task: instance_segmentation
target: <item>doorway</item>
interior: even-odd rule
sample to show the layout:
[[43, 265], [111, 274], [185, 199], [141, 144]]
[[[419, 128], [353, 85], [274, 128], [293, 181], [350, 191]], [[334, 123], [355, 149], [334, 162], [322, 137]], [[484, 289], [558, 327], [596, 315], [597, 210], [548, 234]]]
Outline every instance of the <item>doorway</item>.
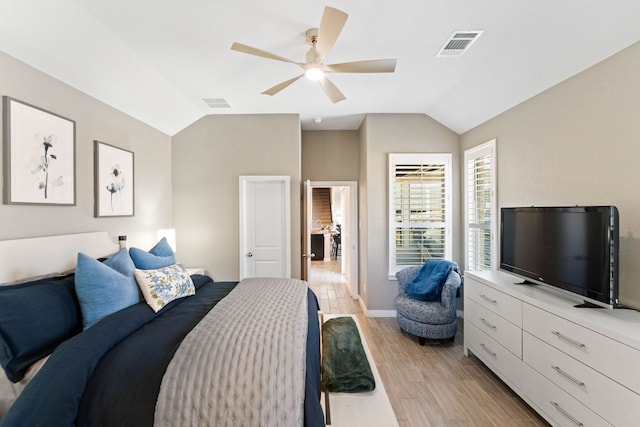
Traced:
[[[317, 213], [313, 203], [306, 213], [306, 222], [310, 225], [307, 238], [309, 242], [316, 242], [315, 246], [323, 249], [316, 254], [312, 248], [310, 253], [315, 255], [311, 258], [311, 270], [309, 274], [309, 279], [313, 279], [313, 269], [342, 275], [351, 298], [355, 300], [359, 299], [358, 286], [358, 238], [357, 181], [310, 181], [311, 194], [307, 196], [313, 199], [313, 194], [317, 189], [322, 189], [319, 193], [328, 194], [329, 199], [330, 213]], [[326, 202], [318, 202], [319, 207]], [[322, 256], [317, 255], [322, 251]]]

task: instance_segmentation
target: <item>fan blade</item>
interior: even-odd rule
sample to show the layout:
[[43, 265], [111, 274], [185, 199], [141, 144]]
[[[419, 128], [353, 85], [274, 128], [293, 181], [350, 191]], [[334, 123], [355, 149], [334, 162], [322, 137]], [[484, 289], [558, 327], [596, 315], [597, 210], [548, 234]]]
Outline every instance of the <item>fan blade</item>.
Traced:
[[331, 82], [328, 78], [324, 77], [320, 80], [320, 85], [326, 94], [334, 104], [341, 101], [345, 100], [346, 98], [342, 92], [338, 89], [336, 85]]
[[271, 96], [276, 94], [289, 86], [296, 81], [301, 78], [304, 74], [302, 74], [298, 76], [278, 84], [262, 92], [262, 94], [270, 95]]
[[325, 7], [318, 32], [318, 39], [316, 47], [317, 57], [318, 63], [322, 62], [332, 48], [341, 32], [345, 24], [348, 17], [348, 14], [337, 9], [329, 7]]
[[240, 43], [234, 42], [230, 49], [253, 55], [267, 58], [284, 62], [293, 63], [302, 67], [302, 64], [293, 61], [288, 59], [271, 53], [263, 50], [246, 45]]
[[350, 62], [335, 64], [327, 64], [322, 66], [322, 68], [325, 72], [342, 73], [389, 73], [394, 72], [397, 63], [397, 59], [384, 59], [382, 60], [369, 60]]

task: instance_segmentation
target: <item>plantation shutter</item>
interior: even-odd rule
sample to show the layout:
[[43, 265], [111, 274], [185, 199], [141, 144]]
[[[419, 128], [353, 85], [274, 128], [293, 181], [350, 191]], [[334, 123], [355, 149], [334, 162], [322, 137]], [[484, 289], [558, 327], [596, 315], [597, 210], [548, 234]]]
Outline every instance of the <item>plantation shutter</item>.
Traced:
[[397, 154], [390, 157], [390, 275], [407, 265], [422, 265], [427, 259], [451, 259], [450, 209], [450, 155]]
[[473, 270], [489, 270], [495, 267], [495, 227], [496, 215], [495, 190], [495, 167], [494, 144], [480, 146], [474, 150], [469, 150], [465, 155], [466, 233], [466, 269]]

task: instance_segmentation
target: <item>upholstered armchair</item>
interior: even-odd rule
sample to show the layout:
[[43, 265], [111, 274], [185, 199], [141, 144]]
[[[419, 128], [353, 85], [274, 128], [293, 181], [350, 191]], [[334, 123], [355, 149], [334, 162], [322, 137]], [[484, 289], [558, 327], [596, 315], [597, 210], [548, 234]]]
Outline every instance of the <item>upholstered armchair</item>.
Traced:
[[396, 299], [397, 320], [401, 330], [418, 337], [419, 345], [424, 345], [426, 338], [433, 339], [453, 341], [457, 332], [456, 309], [456, 296], [462, 282], [460, 275], [454, 269], [449, 273], [442, 288], [441, 299], [433, 302], [416, 300], [406, 293], [406, 287], [420, 272], [422, 266], [409, 266], [396, 273], [399, 286], [399, 293]]

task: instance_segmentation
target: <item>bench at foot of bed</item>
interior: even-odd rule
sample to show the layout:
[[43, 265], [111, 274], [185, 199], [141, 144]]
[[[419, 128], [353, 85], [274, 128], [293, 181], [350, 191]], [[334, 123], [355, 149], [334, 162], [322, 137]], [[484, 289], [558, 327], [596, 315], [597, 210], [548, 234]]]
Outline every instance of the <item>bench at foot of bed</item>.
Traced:
[[330, 319], [340, 317], [352, 317], [358, 329], [361, 341], [375, 381], [375, 389], [367, 392], [345, 393], [323, 393], [322, 402], [327, 420], [327, 425], [334, 427], [354, 427], [378, 425], [393, 427], [399, 425], [392, 408], [364, 335], [355, 315], [323, 314], [322, 318], [325, 322]]

